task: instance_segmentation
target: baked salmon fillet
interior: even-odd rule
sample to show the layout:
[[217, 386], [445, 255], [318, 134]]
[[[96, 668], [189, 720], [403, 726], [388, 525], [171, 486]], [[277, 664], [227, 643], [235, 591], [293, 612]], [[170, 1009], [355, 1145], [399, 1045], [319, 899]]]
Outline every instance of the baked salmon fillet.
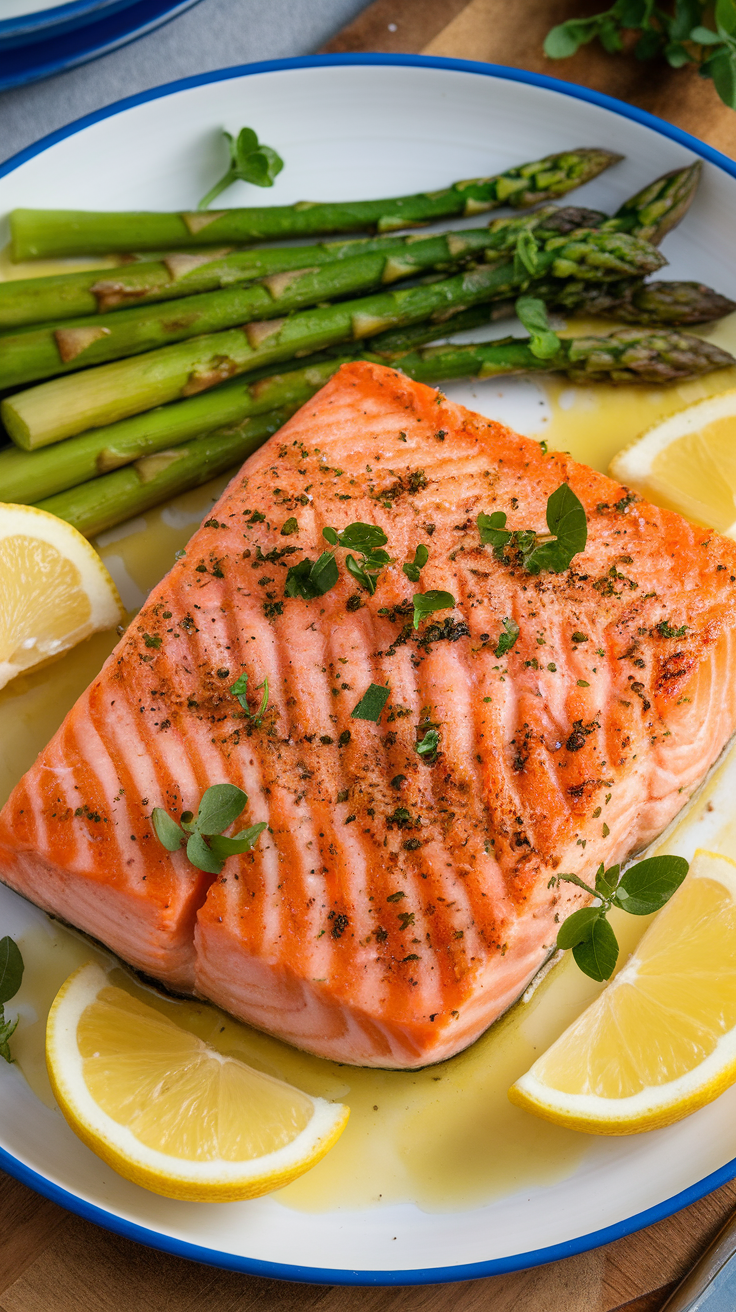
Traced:
[[[513, 1003], [553, 949], [559, 924], [587, 895], [554, 876], [624, 861], [659, 835], [692, 794], [736, 728], [736, 544], [643, 501], [606, 477], [447, 400], [440, 393], [374, 363], [343, 365], [335, 377], [247, 462], [6, 805], [0, 817], [0, 875], [8, 885], [106, 943], [133, 965], [178, 989], [194, 991], [252, 1024], [311, 1052], [348, 1063], [411, 1069], [447, 1058], [470, 1043]], [[224, 781], [245, 789], [250, 801], [237, 826], [268, 822], [253, 851], [228, 858], [219, 876], [207, 875], [161, 845], [152, 828], [152, 808], [195, 812], [205, 788]], [[565, 482], [581, 501], [588, 520], [587, 545], [562, 572], [530, 573], [515, 548], [482, 544], [476, 517], [504, 511], [508, 529], [544, 532], [548, 498]], [[378, 572], [374, 595], [347, 568], [345, 549], [336, 548], [337, 581], [318, 596], [293, 595], [293, 568], [329, 549], [321, 531], [357, 522], [381, 526], [391, 561]], [[377, 720], [352, 715], [371, 683], [388, 690]], [[443, 607], [414, 622], [413, 595], [447, 591]], [[248, 711], [229, 689], [248, 674]], [[429, 551], [426, 565], [404, 573], [420, 545]], [[268, 678], [268, 705], [260, 722], [255, 713]]]

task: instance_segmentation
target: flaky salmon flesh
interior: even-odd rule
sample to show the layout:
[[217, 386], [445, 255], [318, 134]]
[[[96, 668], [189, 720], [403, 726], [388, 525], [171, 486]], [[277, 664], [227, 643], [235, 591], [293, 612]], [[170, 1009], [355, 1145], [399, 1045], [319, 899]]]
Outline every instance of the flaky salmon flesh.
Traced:
[[[469, 1044], [514, 1002], [554, 948], [559, 924], [587, 894], [554, 876], [622, 862], [654, 840], [687, 801], [736, 727], [736, 544], [639, 499], [601, 474], [446, 400], [442, 394], [377, 364], [349, 363], [246, 463], [7, 803], [0, 817], [0, 874], [7, 885], [108, 945], [126, 961], [177, 991], [195, 993], [298, 1047], [345, 1063], [409, 1069], [445, 1059]], [[269, 826], [250, 853], [228, 857], [218, 877], [163, 848], [152, 827], [152, 810], [195, 811], [208, 785], [234, 783], [250, 797], [237, 829], [265, 820]], [[548, 497], [567, 482], [587, 511], [588, 544], [563, 572], [529, 573], [516, 554], [481, 544], [477, 516], [503, 510], [509, 528], [544, 532]], [[287, 570], [328, 548], [321, 531], [358, 522], [381, 526], [392, 562], [379, 571], [374, 596], [352, 576], [338, 547], [338, 582], [317, 597], [286, 596]], [[415, 592], [447, 591], [455, 602], [413, 624]], [[351, 715], [371, 683], [389, 689], [378, 721]], [[422, 544], [429, 553], [417, 583], [401, 570]], [[247, 673], [251, 718], [229, 689]], [[266, 676], [270, 699], [261, 722], [254, 715]], [[498, 638], [516, 624], [519, 638], [504, 654]], [[416, 751], [431, 728], [436, 751]]]

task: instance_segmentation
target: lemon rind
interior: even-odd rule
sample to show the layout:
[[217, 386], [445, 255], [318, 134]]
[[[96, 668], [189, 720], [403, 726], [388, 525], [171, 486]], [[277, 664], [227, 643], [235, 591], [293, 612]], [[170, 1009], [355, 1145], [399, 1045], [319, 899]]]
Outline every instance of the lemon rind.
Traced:
[[684, 407], [648, 429], [621, 449], [613, 458], [609, 466], [609, 474], [623, 482], [646, 479], [657, 456], [670, 445], [672, 441], [687, 434], [699, 431], [704, 425], [732, 415], [736, 417], [736, 389], [731, 389]]
[[[80, 1015], [110, 981], [105, 971], [96, 963], [88, 962], [72, 974], [59, 991], [50, 1010], [47, 1026], [47, 1066], [53, 1091], [65, 1119], [89, 1148], [125, 1177], [154, 1192], [182, 1200], [227, 1201], [258, 1196], [283, 1186], [320, 1161], [342, 1132], [349, 1116], [349, 1108], [317, 1097], [310, 1097], [315, 1112], [305, 1128], [288, 1144], [255, 1160], [236, 1162], [215, 1159], [210, 1162], [185, 1161], [141, 1144], [129, 1128], [112, 1121], [93, 1099], [83, 1078], [83, 1062], [75, 1036]], [[56, 1058], [63, 1050], [63, 1064]]]

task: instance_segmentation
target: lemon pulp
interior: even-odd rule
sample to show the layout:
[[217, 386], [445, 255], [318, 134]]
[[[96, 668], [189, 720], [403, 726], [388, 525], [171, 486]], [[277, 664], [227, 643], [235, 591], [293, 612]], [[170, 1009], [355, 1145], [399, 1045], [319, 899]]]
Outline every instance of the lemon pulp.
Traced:
[[67, 650], [94, 632], [113, 627], [123, 616], [122, 604], [112, 579], [90, 544], [72, 527], [54, 516], [30, 506], [0, 504], [0, 574], [3, 584], [0, 594], [0, 688], [21, 672], [43, 663]]
[[115, 986], [106, 986], [85, 1009], [78, 1022], [77, 1035], [85, 1084], [97, 1105], [117, 1124], [128, 1126], [141, 1144], [188, 1161], [210, 1161], [216, 1158], [234, 1162], [259, 1158], [292, 1142], [307, 1125], [313, 1114], [312, 1101], [299, 1091], [234, 1059], [224, 1057], [190, 1032], [179, 1028], [163, 1015]]
[[86, 1145], [124, 1177], [158, 1194], [189, 1201], [220, 1202], [261, 1196], [291, 1182], [315, 1165], [338, 1139], [348, 1121], [349, 1108], [310, 1095], [215, 1049], [156, 1009], [114, 984], [98, 963], [91, 960], [66, 979], [51, 1006], [46, 1031], [46, 1061], [51, 1086], [65, 1119]]
[[644, 433], [615, 456], [610, 465], [610, 474], [664, 508], [676, 511], [691, 520], [731, 536], [736, 536], [736, 389], [701, 400], [671, 415]]

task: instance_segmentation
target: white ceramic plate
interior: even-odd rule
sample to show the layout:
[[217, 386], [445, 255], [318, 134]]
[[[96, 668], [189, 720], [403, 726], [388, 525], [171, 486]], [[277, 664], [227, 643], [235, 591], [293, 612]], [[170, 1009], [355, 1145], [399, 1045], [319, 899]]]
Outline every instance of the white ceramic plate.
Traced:
[[[217, 131], [249, 123], [289, 161], [266, 200], [274, 202], [400, 194], [434, 188], [575, 145], [605, 145], [623, 152], [626, 161], [574, 196], [584, 204], [611, 210], [646, 181], [701, 154], [707, 162], [704, 181], [688, 223], [667, 240], [671, 276], [703, 279], [735, 297], [736, 277], [733, 219], [736, 208], [736, 167], [731, 161], [652, 117], [587, 90], [503, 68], [416, 57], [365, 56], [298, 60], [207, 74], [124, 101], [46, 139], [0, 168], [0, 215], [19, 205], [101, 209], [189, 209], [212, 182]], [[681, 1124], [646, 1136], [595, 1141], [575, 1173], [559, 1183], [525, 1191], [467, 1212], [426, 1213], [411, 1205], [317, 1214], [288, 1211], [273, 1198], [215, 1207], [161, 1200], [118, 1177], [83, 1147], [58, 1115], [33, 1098], [19, 1073], [0, 1061], [0, 1165], [36, 1189], [103, 1225], [182, 1256], [264, 1275], [326, 1283], [402, 1284], [473, 1278], [553, 1260], [624, 1235], [683, 1206], [736, 1174], [736, 1088]], [[516, 383], [478, 394], [461, 384], [448, 389], [451, 396], [524, 428], [541, 395], [531, 384]], [[41, 913], [1, 888], [2, 933], [19, 933], [42, 920]], [[736, 794], [733, 772], [720, 791], [717, 809]], [[227, 195], [228, 204], [247, 203], [245, 188]]]

